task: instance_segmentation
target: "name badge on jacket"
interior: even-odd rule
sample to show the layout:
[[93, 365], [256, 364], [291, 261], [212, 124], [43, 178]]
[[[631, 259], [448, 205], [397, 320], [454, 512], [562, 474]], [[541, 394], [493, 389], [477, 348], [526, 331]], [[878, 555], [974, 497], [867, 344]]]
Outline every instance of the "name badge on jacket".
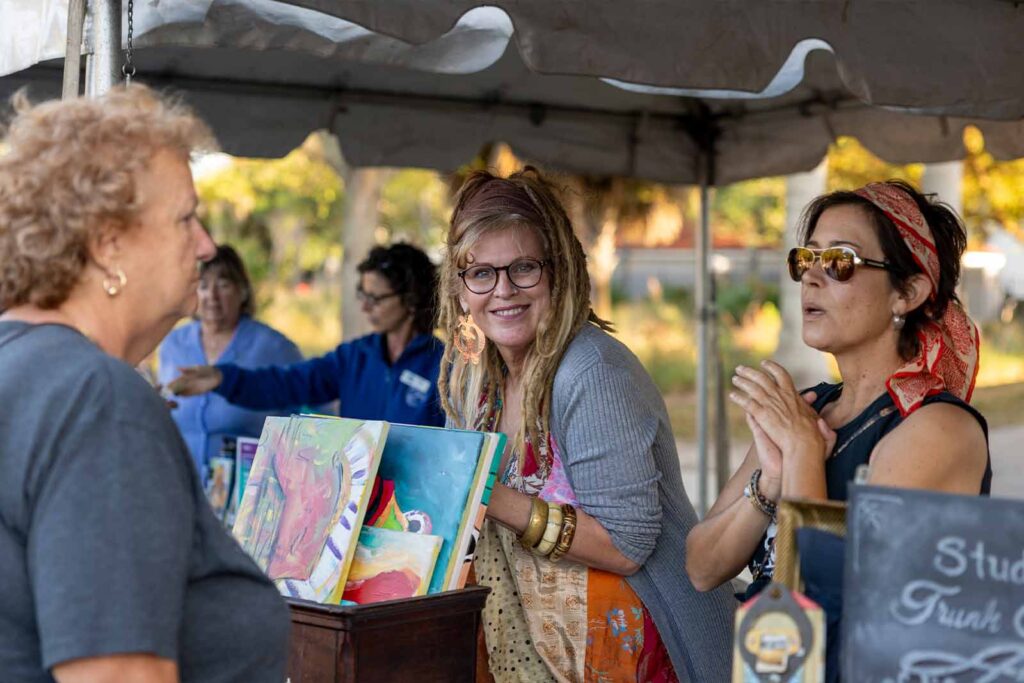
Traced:
[[406, 393], [406, 403], [411, 407], [417, 407], [422, 405], [427, 400], [429, 392], [431, 388], [431, 382], [427, 379], [407, 369], [402, 371], [399, 381], [410, 388]]

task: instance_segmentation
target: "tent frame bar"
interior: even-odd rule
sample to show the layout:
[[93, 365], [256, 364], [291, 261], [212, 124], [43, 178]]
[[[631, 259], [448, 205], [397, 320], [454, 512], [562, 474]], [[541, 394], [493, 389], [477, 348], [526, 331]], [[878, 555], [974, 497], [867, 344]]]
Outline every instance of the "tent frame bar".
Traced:
[[[723, 122], [740, 117], [750, 120], [771, 119], [795, 110], [808, 118], [836, 111], [868, 110], [872, 108], [852, 97], [838, 98], [818, 94], [771, 110], [745, 111], [740, 100], [737, 107], [715, 112], [705, 110], [692, 113], [639, 110], [609, 111], [584, 107], [543, 104], [528, 101], [504, 100], [496, 97], [492, 100], [458, 97], [443, 97], [378, 90], [323, 86], [297, 85], [282, 83], [254, 83], [228, 79], [185, 78], [171, 73], [163, 74], [149, 69], [144, 79], [153, 86], [223, 93], [262, 94], [273, 97], [333, 100], [341, 111], [346, 104], [395, 105], [412, 108], [476, 111], [520, 115], [539, 126], [550, 116], [591, 117], [595, 120], [614, 120], [626, 125], [643, 125], [650, 122], [662, 122], [678, 126], [696, 141], [691, 131], [714, 127]], [[120, 76], [120, 46], [109, 56], [112, 72]], [[54, 68], [38, 64], [25, 71], [39, 73]], [[118, 0], [105, 0], [104, 2], [120, 4]]]
[[67, 36], [63, 74], [62, 99], [77, 97], [80, 91], [81, 57], [86, 7], [86, 0], [69, 0], [67, 31]]
[[[711, 113], [703, 111], [700, 125], [687, 128], [688, 137], [698, 146], [698, 171], [700, 194], [700, 222], [695, 238], [696, 265], [694, 295], [695, 316], [697, 321], [696, 418], [698, 473], [697, 513], [703, 518], [709, 507], [708, 475], [709, 467], [708, 460], [711, 404], [717, 405], [718, 401], [712, 402], [710, 392], [711, 361], [714, 353], [716, 369], [718, 348], [712, 348], [713, 332], [712, 327], [716, 322], [714, 294], [711, 278], [710, 265], [712, 245], [710, 218], [711, 190], [716, 183], [715, 153], [717, 140], [720, 132]], [[716, 382], [716, 390], [721, 390], [720, 382]]]
[[86, 97], [99, 97], [108, 91], [119, 82], [120, 72], [121, 46], [122, 0], [88, 0], [92, 18], [93, 38], [92, 50], [86, 60]]

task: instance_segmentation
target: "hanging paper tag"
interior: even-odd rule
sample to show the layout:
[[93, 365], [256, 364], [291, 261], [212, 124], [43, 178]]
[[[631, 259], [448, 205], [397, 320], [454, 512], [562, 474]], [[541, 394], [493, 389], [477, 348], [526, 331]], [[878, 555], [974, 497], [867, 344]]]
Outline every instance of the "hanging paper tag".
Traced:
[[825, 639], [823, 611], [816, 603], [779, 583], [771, 583], [758, 595], [737, 610], [733, 662], [732, 683], [823, 683]]

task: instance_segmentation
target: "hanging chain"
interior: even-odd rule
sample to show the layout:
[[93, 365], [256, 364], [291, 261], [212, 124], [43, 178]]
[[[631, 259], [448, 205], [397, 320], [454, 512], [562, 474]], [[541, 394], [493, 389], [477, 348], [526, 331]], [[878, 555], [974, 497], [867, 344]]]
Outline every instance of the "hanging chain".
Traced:
[[125, 55], [125, 61], [122, 67], [122, 74], [125, 80], [126, 85], [130, 85], [131, 82], [136, 73], [136, 69], [133, 62], [133, 34], [134, 32], [133, 19], [134, 0], [128, 0], [127, 16], [128, 22], [127, 39]]

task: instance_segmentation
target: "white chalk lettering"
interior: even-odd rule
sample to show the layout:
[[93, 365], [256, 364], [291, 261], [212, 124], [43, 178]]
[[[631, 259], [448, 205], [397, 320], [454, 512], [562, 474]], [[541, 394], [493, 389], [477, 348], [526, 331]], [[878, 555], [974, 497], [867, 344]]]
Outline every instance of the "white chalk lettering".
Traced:
[[[933, 619], [941, 626], [958, 631], [986, 632], [992, 634], [999, 634], [1002, 623], [1002, 615], [995, 599], [990, 600], [983, 610], [969, 609], [951, 605], [944, 599], [961, 594], [961, 588], [957, 586], [949, 586], [926, 580], [917, 580], [906, 584], [898, 600], [894, 600], [890, 605], [890, 611], [894, 618], [907, 625], [919, 625]], [[1022, 628], [1024, 628], [1024, 615], [1017, 614]]]
[[962, 538], [956, 537], [946, 537], [939, 540], [936, 546], [936, 553], [933, 563], [936, 570], [949, 577], [957, 577], [962, 575], [967, 567], [967, 560], [963, 553], [967, 542]]
[[978, 580], [1024, 585], [1024, 549], [1017, 557], [1005, 556], [988, 552], [984, 541], [977, 541], [968, 549], [968, 543], [963, 537], [948, 536], [940, 539], [936, 542], [932, 564], [935, 570], [947, 577], [958, 578], [972, 570]]
[[1024, 605], [1021, 605], [1017, 610], [1014, 616], [1013, 625], [1015, 631], [1018, 637], [1024, 638]]
[[894, 601], [890, 606], [890, 610], [893, 616], [902, 623], [909, 625], [919, 625], [928, 620], [934, 612], [940, 599], [944, 596], [950, 596], [957, 595], [960, 591], [959, 587], [948, 586], [925, 580], [916, 580], [907, 584], [901, 593], [898, 601]]
[[996, 634], [1000, 632], [1001, 617], [996, 600], [992, 599], [986, 605], [984, 611], [950, 607], [945, 601], [939, 600], [937, 606], [939, 624], [955, 630], [985, 631], [992, 634]]
[[970, 556], [975, 562], [977, 578], [983, 580], [986, 578], [985, 569], [985, 560], [984, 543], [980, 541], [975, 546], [974, 550], [971, 551]]
[[901, 657], [898, 681], [920, 681], [924, 683], [941, 681], [970, 680], [989, 682], [999, 680], [1024, 680], [1024, 646], [1018, 643], [997, 643], [971, 656], [963, 656], [954, 652], [930, 650], [912, 650]]
[[[1024, 584], [1024, 549], [1017, 558], [1001, 556], [987, 551], [983, 541], [978, 541], [968, 554], [978, 579], [1003, 583], [1010, 583], [1020, 585]], [[937, 552], [944, 552], [948, 554], [951, 546], [939, 547], [942, 543], [937, 544]], [[939, 569], [937, 556], [935, 568]]]

